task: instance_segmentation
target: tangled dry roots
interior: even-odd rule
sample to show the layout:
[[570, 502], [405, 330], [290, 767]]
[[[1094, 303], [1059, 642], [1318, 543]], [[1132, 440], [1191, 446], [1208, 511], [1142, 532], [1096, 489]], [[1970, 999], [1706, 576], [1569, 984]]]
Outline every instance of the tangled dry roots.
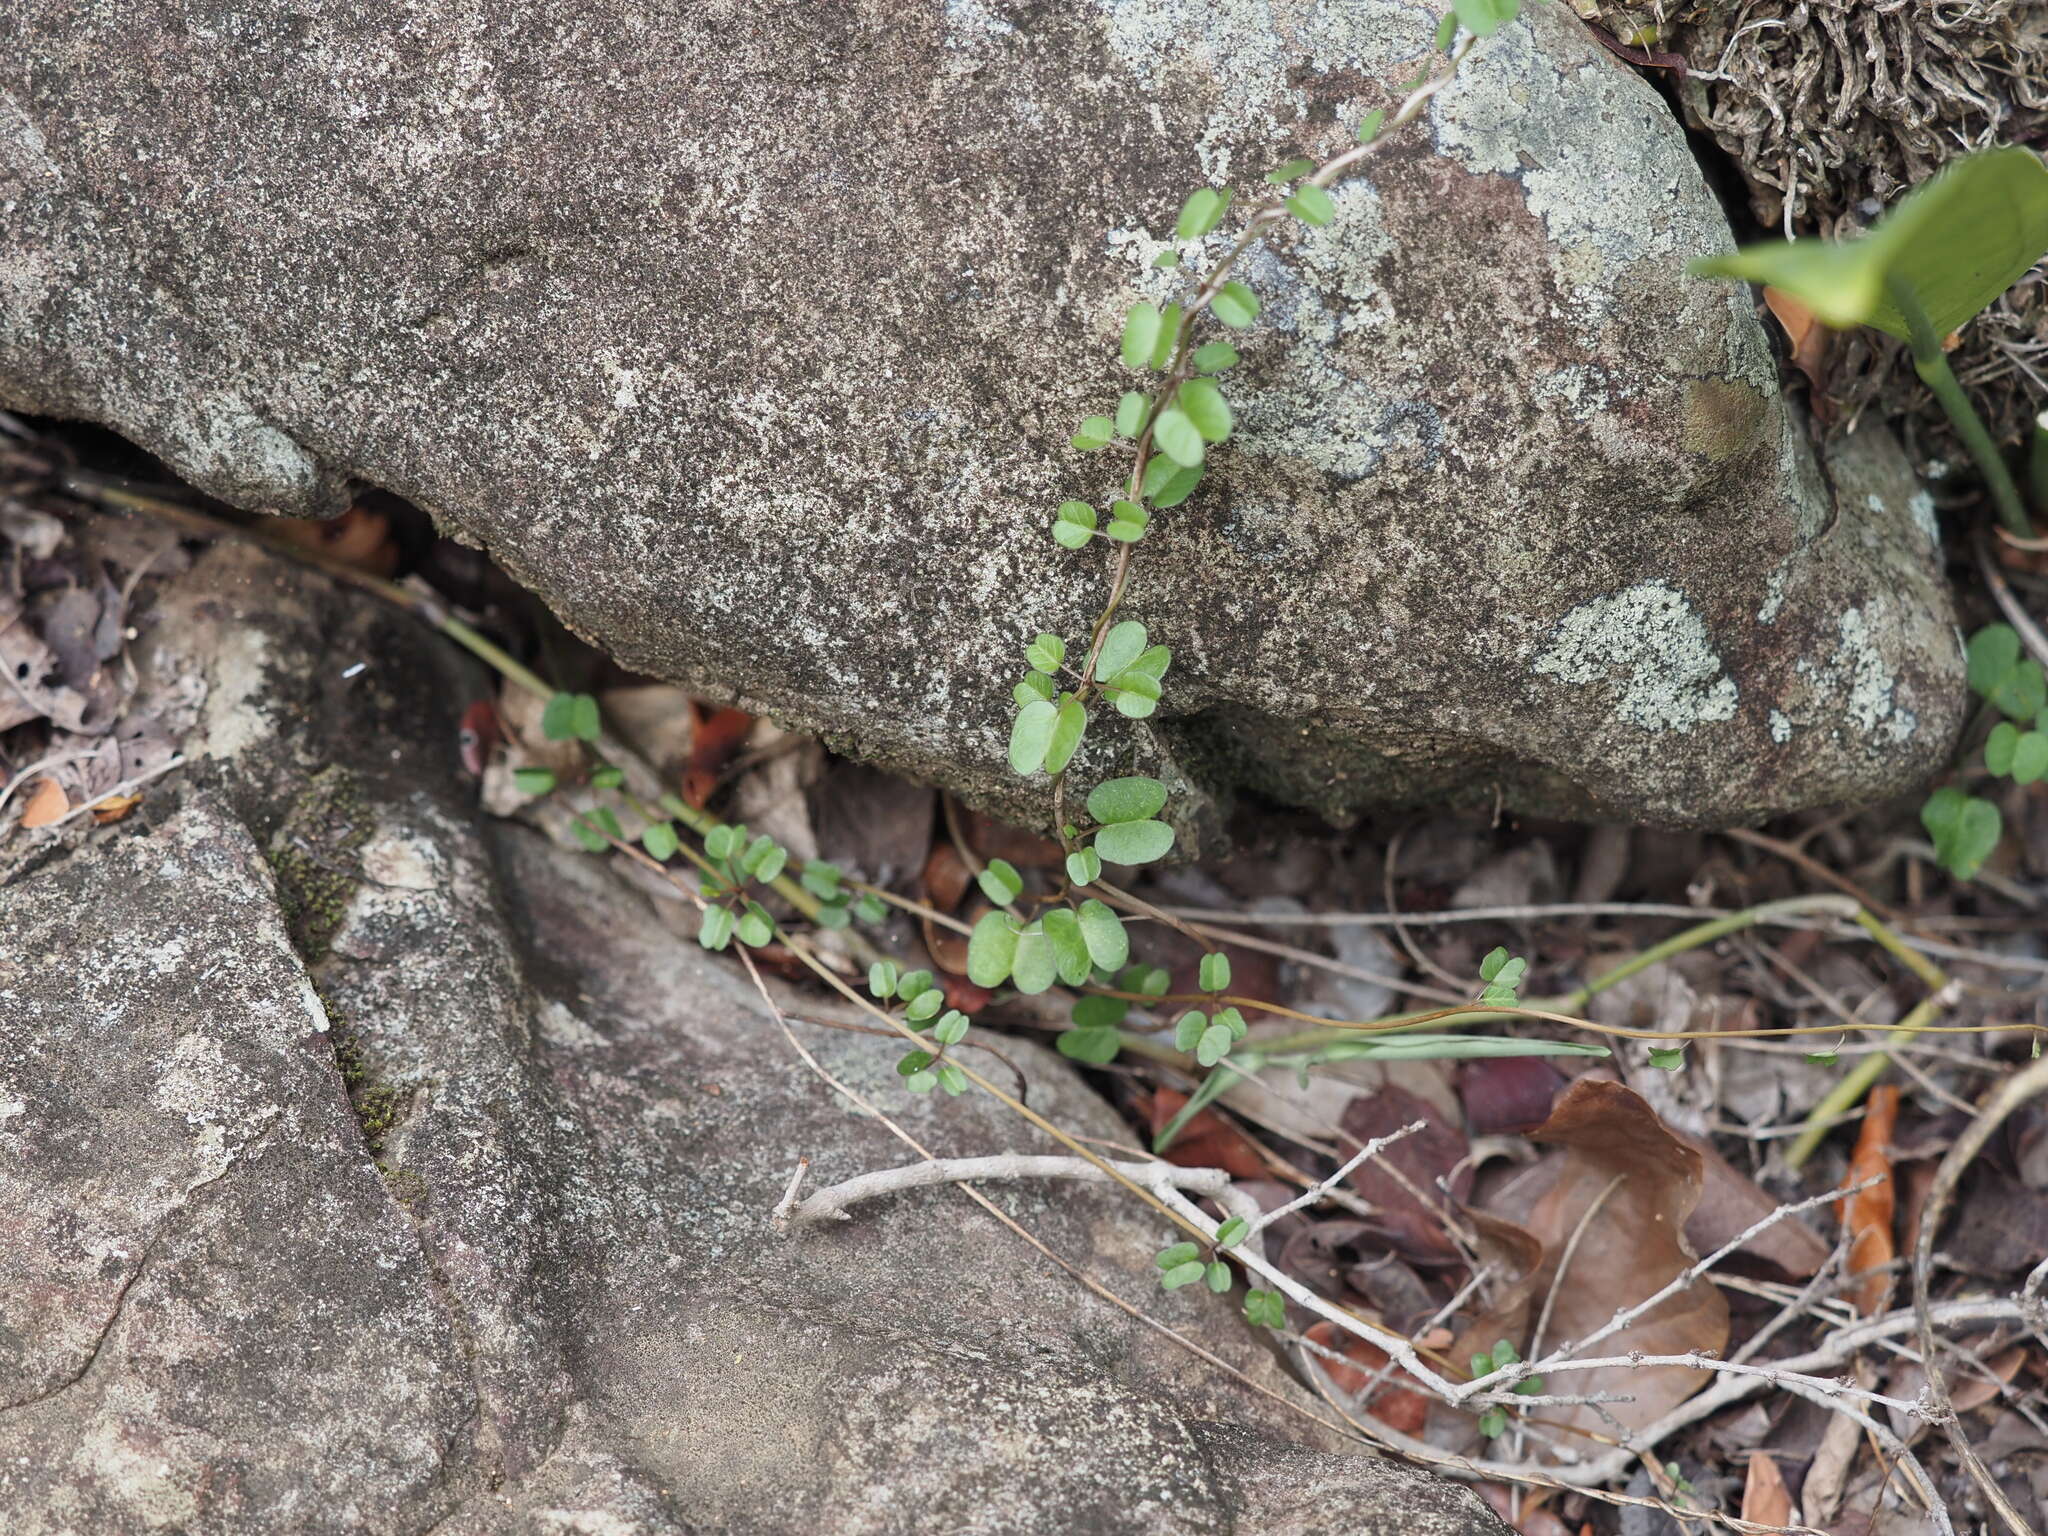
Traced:
[[[2042, 144], [2048, 137], [2048, 0], [1652, 0], [1623, 5], [1598, 0], [1593, 19], [1621, 39], [1684, 58], [1687, 71], [1676, 92], [1691, 126], [1709, 133], [1739, 168], [1760, 226], [1801, 235], [1853, 235], [1900, 195], [1964, 151], [1998, 143]], [[1952, 362], [2000, 437], [2016, 442], [2048, 400], [2048, 284], [2040, 269], [1970, 327]], [[1860, 336], [1835, 352], [1819, 413], [1848, 420], [1868, 409], [1903, 419], [1928, 454], [1954, 455], [1945, 421], [1892, 343]]]

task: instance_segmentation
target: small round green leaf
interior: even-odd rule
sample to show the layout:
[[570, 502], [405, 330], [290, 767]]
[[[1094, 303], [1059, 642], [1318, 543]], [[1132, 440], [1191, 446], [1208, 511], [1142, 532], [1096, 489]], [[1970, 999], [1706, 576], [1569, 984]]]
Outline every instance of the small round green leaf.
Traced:
[[[1113, 970], [1125, 965], [1129, 954], [1128, 936], [1117, 914], [1102, 902], [1092, 898], [1082, 903], [1077, 914], [1079, 924], [1091, 961], [1106, 970]], [[1099, 857], [1096, 861], [1099, 871]]]
[[1176, 406], [1163, 411], [1153, 426], [1154, 441], [1169, 458], [1184, 467], [1191, 467], [1202, 463], [1205, 451], [1203, 437], [1185, 411]]
[[1231, 965], [1228, 955], [1220, 951], [1206, 953], [1200, 960], [1198, 973], [1200, 989], [1207, 992], [1220, 993], [1228, 990], [1231, 980]]
[[1163, 857], [1173, 846], [1175, 835], [1169, 824], [1154, 820], [1137, 820], [1103, 827], [1096, 836], [1095, 848], [1106, 862], [1129, 866], [1143, 865]]
[[1070, 1059], [1097, 1066], [1106, 1065], [1115, 1059], [1122, 1045], [1120, 1033], [1114, 1027], [1096, 1026], [1069, 1029], [1056, 1036], [1055, 1045], [1060, 1054]]
[[1082, 451], [1097, 451], [1105, 446], [1117, 436], [1113, 421], [1105, 416], [1095, 415], [1084, 419], [1070, 440], [1070, 446]]
[[978, 986], [991, 989], [1000, 985], [1010, 976], [1018, 945], [1018, 930], [1008, 913], [999, 910], [986, 913], [977, 923], [970, 937], [967, 961], [967, 976]]
[[2048, 735], [2036, 730], [2021, 734], [2015, 746], [2009, 771], [2015, 782], [2022, 785], [2032, 784], [2048, 776]]
[[666, 821], [649, 824], [641, 834], [642, 845], [649, 856], [659, 861], [665, 861], [676, 854], [680, 845], [678, 836], [672, 824]]
[[1169, 791], [1161, 781], [1147, 776], [1128, 776], [1104, 781], [1089, 793], [1086, 803], [1089, 815], [1100, 824], [1140, 821], [1157, 815], [1166, 803]]
[[1191, 194], [1184, 205], [1176, 225], [1176, 237], [1183, 240], [1199, 238], [1211, 232], [1220, 221], [1231, 200], [1231, 192], [1205, 187]]
[[1266, 173], [1264, 179], [1271, 185], [1284, 185], [1314, 170], [1315, 163], [1311, 158], [1298, 156], [1290, 159]]
[[1095, 675], [1104, 678], [1113, 676], [1133, 664], [1146, 648], [1147, 631], [1140, 621], [1126, 620], [1114, 624], [1106, 635], [1096, 660]]
[[976, 877], [980, 888], [990, 901], [999, 906], [1007, 905], [1017, 899], [1023, 888], [1023, 879], [1011, 863], [1001, 859], [993, 859]]
[[2009, 721], [2001, 721], [1989, 732], [1984, 749], [1984, 758], [1987, 769], [1995, 775], [2006, 776], [2012, 774], [2015, 751], [2020, 739], [2020, 730]]
[[1100, 859], [1091, 848], [1083, 848], [1066, 857], [1066, 871], [1070, 882], [1076, 886], [1089, 886], [1101, 877], [1102, 868]]
[[722, 906], [706, 907], [701, 919], [698, 940], [701, 946], [709, 950], [719, 951], [726, 948], [731, 938], [735, 924], [734, 914], [729, 908]]
[[1132, 306], [1127, 313], [1121, 341], [1122, 361], [1129, 368], [1143, 368], [1149, 365], [1160, 331], [1161, 315], [1153, 304], [1141, 302]]
[[1240, 355], [1235, 348], [1227, 343], [1218, 341], [1205, 344], [1195, 349], [1192, 358], [1194, 365], [1201, 373], [1210, 374], [1221, 372], [1235, 366], [1240, 360]]
[[513, 771], [514, 786], [522, 793], [531, 796], [538, 796], [550, 793], [556, 786], [556, 776], [549, 770], [542, 768], [520, 768]]
[[1042, 920], [1044, 930], [1053, 950], [1059, 979], [1068, 986], [1078, 986], [1088, 980], [1093, 964], [1078, 918], [1071, 909], [1057, 907], [1046, 912]]
[[1255, 320], [1261, 308], [1256, 295], [1243, 283], [1234, 280], [1225, 283], [1211, 301], [1211, 310], [1222, 324], [1234, 329], [1249, 327]]
[[1198, 1063], [1206, 1067], [1214, 1065], [1226, 1055], [1235, 1041], [1235, 1036], [1226, 1024], [1212, 1023], [1202, 1033], [1196, 1044], [1194, 1053]]
[[1115, 425], [1119, 436], [1131, 439], [1137, 438], [1146, 419], [1149, 403], [1145, 395], [1136, 391], [1125, 391], [1120, 398], [1115, 419]]
[[1043, 766], [1046, 772], [1056, 774], [1066, 768], [1084, 737], [1088, 720], [1087, 710], [1073, 694], [1061, 696], [1054, 726], [1044, 757]]
[[1009, 746], [1009, 761], [1012, 771], [1024, 776], [1038, 771], [1045, 759], [1059, 716], [1059, 711], [1053, 703], [1043, 699], [1035, 699], [1020, 708], [1013, 726]]
[[1062, 638], [1052, 633], [1039, 633], [1026, 649], [1026, 658], [1031, 667], [1046, 673], [1054, 673], [1065, 659], [1066, 647]]
[[1329, 195], [1322, 187], [1310, 183], [1303, 185], [1292, 195], [1285, 199], [1285, 205], [1304, 223], [1314, 227], [1325, 227], [1335, 219], [1335, 207]]
[[1058, 976], [1058, 956], [1041, 920], [1034, 920], [1018, 931], [1011, 969], [1011, 981], [1018, 991], [1027, 995], [1036, 995], [1049, 989]]
[[1177, 396], [1178, 404], [1206, 442], [1219, 443], [1226, 441], [1235, 425], [1233, 415], [1219, 387], [1210, 379], [1198, 378], [1184, 381]]

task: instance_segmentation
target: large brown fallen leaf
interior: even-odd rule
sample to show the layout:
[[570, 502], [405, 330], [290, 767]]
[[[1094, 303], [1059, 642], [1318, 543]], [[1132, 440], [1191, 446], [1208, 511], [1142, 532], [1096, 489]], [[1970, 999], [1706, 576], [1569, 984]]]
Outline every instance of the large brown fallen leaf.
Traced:
[[1871, 1187], [1858, 1191], [1839, 1203], [1839, 1213], [1850, 1239], [1847, 1272], [1862, 1279], [1848, 1295], [1859, 1311], [1868, 1317], [1883, 1310], [1894, 1280], [1889, 1267], [1896, 1255], [1891, 1227], [1896, 1207], [1890, 1147], [1897, 1120], [1901, 1092], [1896, 1085], [1881, 1085], [1872, 1089], [1851, 1162], [1848, 1181], [1852, 1185], [1877, 1180]]
[[[1702, 1191], [1702, 1159], [1633, 1090], [1612, 1081], [1582, 1078], [1574, 1082], [1531, 1138], [1560, 1148], [1501, 1188], [1490, 1210], [1525, 1229], [1542, 1248], [1542, 1262], [1524, 1286], [1520, 1314], [1533, 1324], [1555, 1292], [1543, 1339], [1487, 1331], [1506, 1319], [1487, 1318], [1468, 1336], [1479, 1349], [1507, 1336], [1531, 1359], [1594, 1333], [1621, 1311], [1648, 1299], [1697, 1261], [1683, 1231]], [[1718, 1289], [1702, 1276], [1588, 1350], [1589, 1358], [1722, 1350], [1728, 1339], [1728, 1308]], [[1627, 1395], [1628, 1401], [1601, 1404], [1603, 1411], [1630, 1428], [1644, 1427], [1707, 1384], [1708, 1374], [1688, 1367], [1619, 1366], [1549, 1377], [1546, 1386], [1553, 1393]], [[1613, 1431], [1591, 1405], [1540, 1410], [1534, 1416], [1550, 1423], [1608, 1435]]]
[[[1715, 1252], [1771, 1214], [1780, 1203], [1703, 1142], [1688, 1137], [1684, 1138], [1703, 1158], [1703, 1185], [1700, 1200], [1685, 1226], [1686, 1238], [1700, 1254]], [[1738, 1252], [1767, 1261], [1794, 1279], [1810, 1278], [1826, 1260], [1831, 1248], [1799, 1216], [1781, 1218], [1746, 1240]]]

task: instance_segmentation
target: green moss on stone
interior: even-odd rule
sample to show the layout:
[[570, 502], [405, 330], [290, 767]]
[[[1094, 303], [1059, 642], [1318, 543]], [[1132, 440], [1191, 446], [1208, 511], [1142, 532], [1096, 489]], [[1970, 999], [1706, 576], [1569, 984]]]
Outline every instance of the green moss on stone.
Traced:
[[353, 774], [336, 765], [317, 774], [294, 801], [270, 848], [269, 859], [277, 881], [281, 906], [295, 947], [310, 966], [325, 957], [361, 878], [356, 871], [357, 854], [373, 833], [374, 820]]

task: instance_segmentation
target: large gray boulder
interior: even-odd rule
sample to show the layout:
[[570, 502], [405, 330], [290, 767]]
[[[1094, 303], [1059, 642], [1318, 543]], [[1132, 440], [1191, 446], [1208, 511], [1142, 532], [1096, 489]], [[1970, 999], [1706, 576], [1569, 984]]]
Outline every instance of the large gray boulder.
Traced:
[[[907, 1160], [900, 1143], [804, 1068], [737, 967], [701, 953], [604, 864], [480, 817], [455, 771], [456, 668], [422, 628], [244, 550], [216, 550], [143, 609], [136, 652], [144, 702], [173, 693], [189, 704], [191, 770], [159, 782], [129, 821], [40, 849], [0, 893], [0, 1521], [8, 1536], [324, 1536], [328, 1533], [561, 1536], [1027, 1533], [1497, 1536], [1504, 1529], [1468, 1489], [1353, 1453], [1283, 1403], [1310, 1404], [1221, 1296], [1160, 1293], [1150, 1257], [1162, 1238], [1141, 1207], [1097, 1186], [996, 1188], [992, 1196], [1056, 1251], [1279, 1395], [1259, 1396], [1086, 1291], [949, 1189], [885, 1199], [833, 1230], [778, 1234], [768, 1218], [799, 1156], [825, 1181]], [[816, 1058], [944, 1156], [1039, 1148], [1029, 1129], [986, 1098], [922, 1101], [902, 1092], [888, 1042], [795, 1024]], [[1084, 1135], [1128, 1134], [1064, 1061], [1025, 1042], [1012, 1046], [1039, 1111]]]
[[[1046, 807], [1000, 763], [1016, 656], [1036, 629], [1078, 635], [1106, 593], [1106, 557], [1054, 548], [1045, 528], [1062, 497], [1108, 500], [1110, 467], [1065, 448], [1071, 426], [1125, 385], [1113, 351], [1124, 305], [1177, 282], [1148, 266], [1185, 192], [1205, 180], [1246, 189], [1289, 153], [1331, 153], [1426, 53], [1439, 2], [1114, 0], [1054, 7], [976, 0], [648, 8], [630, 0], [491, 8], [429, 0], [392, 19], [348, 0], [134, 0], [112, 7], [15, 0], [0, 73], [0, 401], [110, 423], [230, 501], [308, 514], [336, 509], [358, 483], [396, 491], [496, 558], [625, 663], [824, 733], [838, 747], [1030, 815]], [[1850, 438], [1824, 473], [1788, 408], [1748, 295], [1681, 272], [1730, 236], [1679, 129], [1653, 91], [1590, 39], [1565, 5], [1532, 0], [1416, 125], [1339, 194], [1333, 227], [1281, 235], [1244, 273], [1267, 303], [1236, 385], [1243, 429], [1204, 491], [1155, 525], [1125, 605], [1177, 653], [1157, 729], [1100, 729], [1083, 773], [1147, 764], [1218, 793], [1241, 785], [1331, 812], [1455, 793], [1522, 806], [1678, 823], [1726, 823], [1904, 788], [1941, 761], [1961, 718], [1961, 668], [1929, 504], [1880, 432]]]

